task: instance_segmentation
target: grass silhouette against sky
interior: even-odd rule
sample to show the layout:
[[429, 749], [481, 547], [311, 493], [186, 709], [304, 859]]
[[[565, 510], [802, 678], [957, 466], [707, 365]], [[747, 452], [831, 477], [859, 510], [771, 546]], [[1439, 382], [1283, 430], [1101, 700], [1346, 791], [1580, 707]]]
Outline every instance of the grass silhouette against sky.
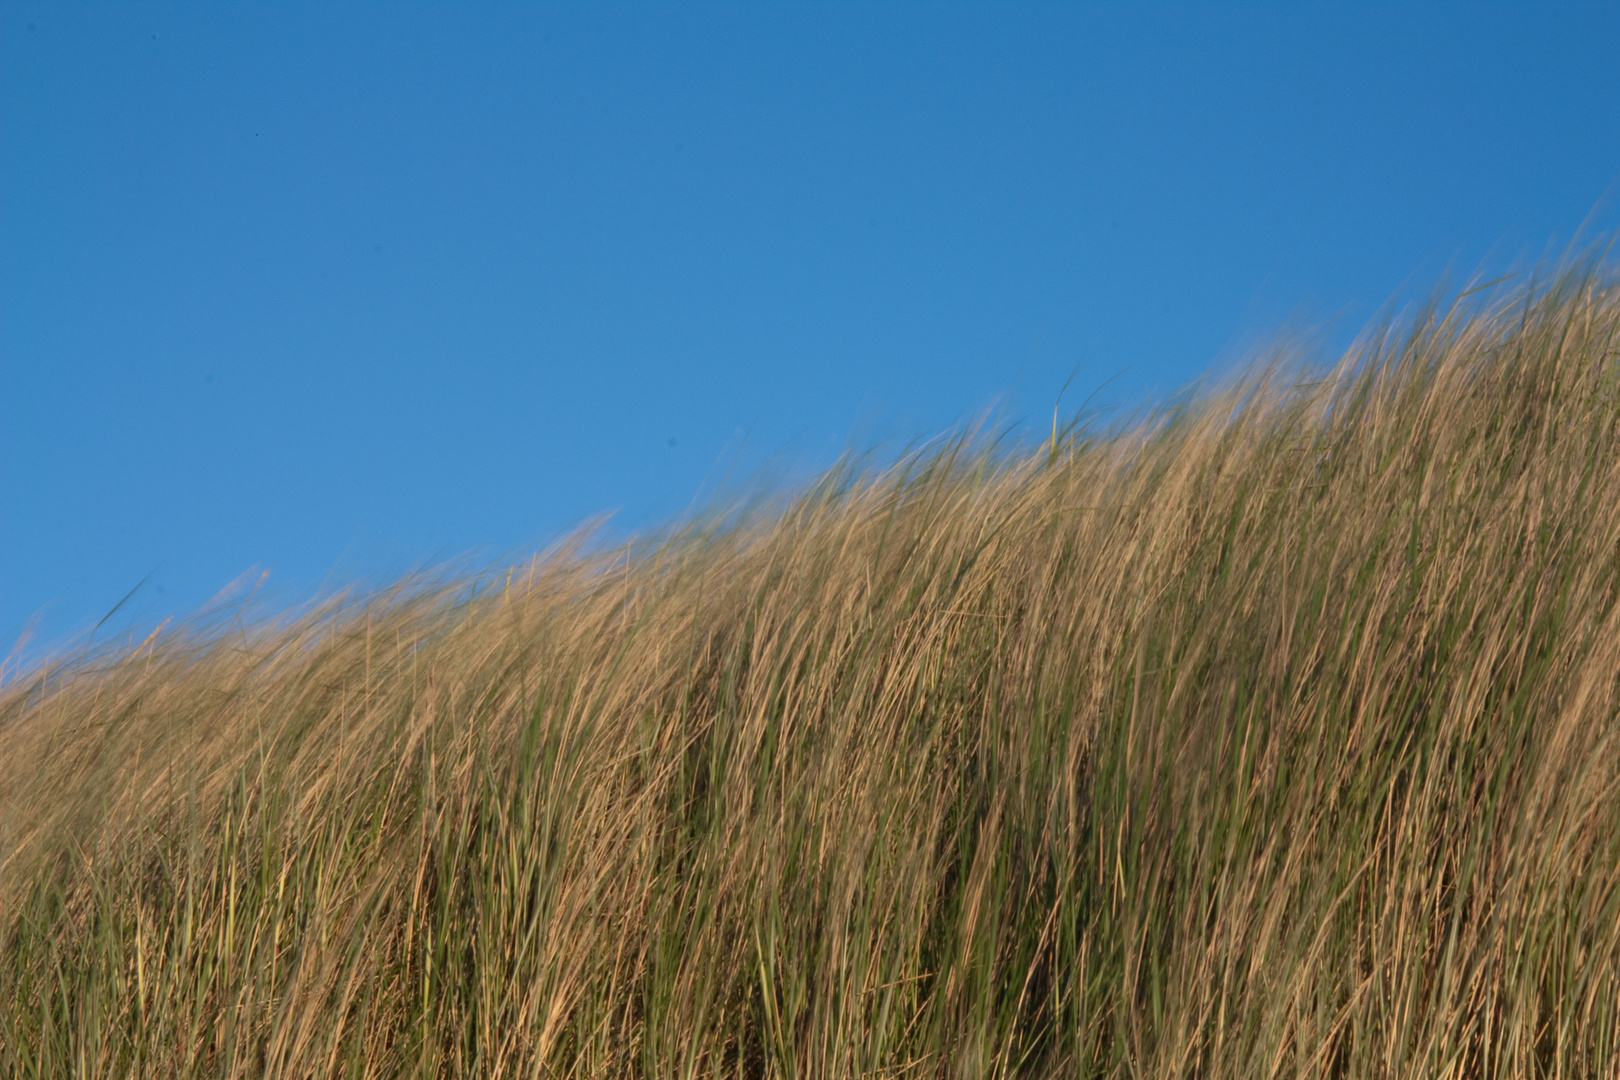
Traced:
[[0, 1072], [16, 1077], [859, 1077], [1448, 1078], [1613, 1077], [1620, 1068], [1620, 280], [1592, 260], [1375, 327], [1329, 372], [1284, 349], [1234, 382], [1109, 437], [1065, 426], [1045, 450], [959, 434], [882, 470], [843, 466], [767, 510], [705, 519], [625, 553], [553, 549], [474, 593], [464, 580], [419, 580], [280, 623], [185, 624], [0, 686]]
[[1430, 288], [1443, 269], [1513, 269], [1575, 235], [1595, 206], [1598, 232], [1616, 223], [1605, 195], [1620, 176], [1620, 17], [1614, 6], [1279, 7], [803, 5], [68, 5], [0, 4], [0, 631], [9, 646], [37, 618], [32, 655], [82, 636], [139, 584], [100, 635], [140, 637], [244, 575], [287, 603], [361, 577], [378, 584], [425, 560], [535, 550], [592, 515], [616, 511], [610, 533], [654, 526], [773, 459], [792, 477], [826, 466], [847, 445], [900, 447], [990, 409], [1038, 438], [1067, 379], [1069, 406], [1127, 409], [1176, 389], [1298, 315], [1339, 343], [1387, 300]]

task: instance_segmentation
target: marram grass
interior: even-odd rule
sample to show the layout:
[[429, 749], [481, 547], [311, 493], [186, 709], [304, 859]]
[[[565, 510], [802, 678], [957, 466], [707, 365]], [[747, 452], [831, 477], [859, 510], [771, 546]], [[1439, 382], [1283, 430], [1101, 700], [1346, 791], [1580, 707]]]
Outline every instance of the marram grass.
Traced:
[[1501, 298], [1383, 323], [1327, 372], [1271, 361], [1175, 410], [1102, 435], [1072, 428], [1036, 451], [1012, 451], [966, 436], [882, 470], [843, 467], [773, 510], [691, 523], [614, 557], [565, 546], [474, 595], [456, 582], [415, 583], [278, 622], [168, 630], [139, 646], [31, 669], [0, 690], [0, 1074], [9, 1077], [1595, 1077], [1620, 1074], [1620, 283], [1593, 259]]

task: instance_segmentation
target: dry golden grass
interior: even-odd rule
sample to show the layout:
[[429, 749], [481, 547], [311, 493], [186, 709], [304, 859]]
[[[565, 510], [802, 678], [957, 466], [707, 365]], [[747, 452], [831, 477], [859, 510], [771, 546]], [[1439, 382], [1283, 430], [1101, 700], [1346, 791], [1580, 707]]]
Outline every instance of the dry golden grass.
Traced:
[[1596, 258], [1498, 301], [1382, 325], [1326, 373], [1274, 360], [1180, 408], [1106, 435], [1070, 430], [1040, 452], [1006, 451], [967, 435], [880, 472], [843, 467], [774, 510], [700, 520], [614, 556], [565, 546], [471, 596], [464, 581], [419, 581], [277, 623], [171, 629], [142, 645], [35, 670], [0, 690], [0, 1072], [8, 1076], [837, 1077], [1616, 1077], [1620, 1061], [1620, 286]]

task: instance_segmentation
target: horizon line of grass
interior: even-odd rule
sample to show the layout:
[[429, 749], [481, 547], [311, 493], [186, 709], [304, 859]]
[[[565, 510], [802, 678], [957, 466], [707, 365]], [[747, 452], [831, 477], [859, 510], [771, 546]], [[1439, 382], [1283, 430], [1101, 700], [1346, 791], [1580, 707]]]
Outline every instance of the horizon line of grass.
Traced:
[[430, 575], [275, 621], [171, 627], [142, 643], [57, 662], [0, 686], [0, 1072], [12, 1076], [353, 1077], [1614, 1077], [1620, 1052], [1620, 279], [1593, 253], [1491, 298], [1378, 323], [1326, 371], [1281, 346], [1231, 381], [1108, 433], [1070, 425], [1033, 450], [965, 431], [877, 470], [850, 459], [779, 500], [699, 516], [616, 551], [589, 551], [580, 532], [481, 592]]

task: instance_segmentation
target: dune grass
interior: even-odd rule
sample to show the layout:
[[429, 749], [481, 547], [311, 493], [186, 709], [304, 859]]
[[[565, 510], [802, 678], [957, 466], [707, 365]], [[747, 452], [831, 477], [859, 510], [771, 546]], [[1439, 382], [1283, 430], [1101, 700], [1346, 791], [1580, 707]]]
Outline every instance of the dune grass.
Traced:
[[36, 668], [0, 689], [0, 1074], [19, 1077], [1616, 1077], [1620, 1057], [1620, 282], [1595, 256], [1499, 296], [1383, 322], [1327, 370], [1276, 357], [1174, 409], [1104, 433], [1072, 426], [1033, 452], [965, 434], [882, 469], [843, 465], [769, 510], [699, 519], [617, 554], [566, 544], [475, 593], [465, 580], [419, 580], [277, 622], [169, 628], [143, 644]]

